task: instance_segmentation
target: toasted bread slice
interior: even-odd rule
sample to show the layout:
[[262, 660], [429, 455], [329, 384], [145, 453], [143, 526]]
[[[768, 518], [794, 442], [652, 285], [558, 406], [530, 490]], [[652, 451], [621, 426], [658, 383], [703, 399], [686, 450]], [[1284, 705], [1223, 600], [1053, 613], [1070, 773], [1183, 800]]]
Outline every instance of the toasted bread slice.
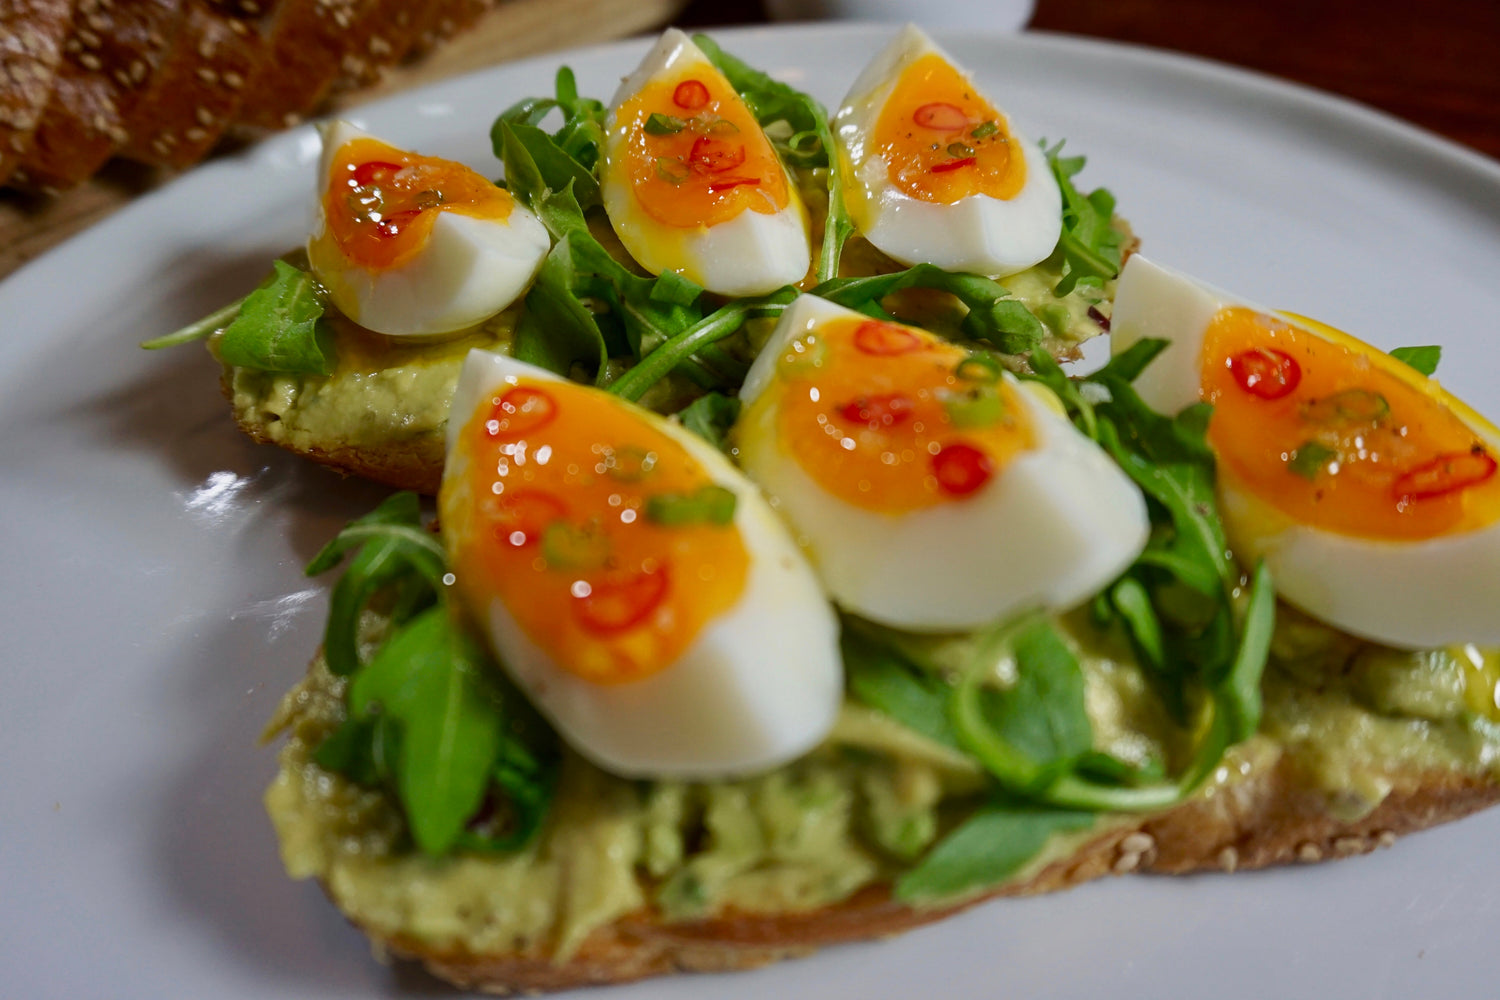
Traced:
[[[1315, 780], [1305, 751], [1258, 736], [1237, 759], [1249, 773], [1203, 789], [1186, 803], [1152, 817], [1106, 817], [1065, 855], [994, 891], [946, 905], [916, 908], [893, 899], [889, 882], [875, 881], [832, 905], [778, 912], [718, 912], [707, 918], [672, 922], [648, 904], [595, 928], [563, 955], [543, 938], [506, 950], [477, 952], [367, 925], [358, 911], [348, 915], [382, 950], [419, 962], [435, 974], [462, 987], [498, 993], [544, 991], [633, 980], [670, 973], [741, 970], [808, 954], [827, 945], [888, 936], [930, 923], [990, 899], [1058, 891], [1107, 875], [1237, 870], [1350, 857], [1392, 845], [1400, 836], [1459, 818], [1500, 801], [1500, 780], [1479, 768], [1417, 766], [1391, 759], [1381, 769], [1391, 788], [1378, 805], [1355, 818], [1341, 818], [1340, 796]], [[369, 793], [327, 793], [330, 776], [310, 764], [308, 739], [324, 729], [303, 730], [302, 716], [339, 695], [317, 660], [306, 683], [289, 694], [276, 725], [289, 725], [293, 736], [283, 753], [279, 788], [315, 788], [337, 806], [335, 823], [370, 812]], [[324, 858], [322, 871], [313, 871], [338, 903], [342, 871]], [[460, 921], [435, 918], [429, 910], [423, 919], [430, 926], [450, 928]], [[399, 908], [399, 893], [384, 901]]]
[[33, 136], [31, 147], [11, 181], [37, 189], [58, 190], [70, 188], [92, 176], [130, 138], [126, 125], [137, 104], [153, 84], [156, 73], [165, 60], [185, 16], [185, 4], [179, 0], [124, 0], [106, 5], [102, 0], [79, 0], [72, 33], [65, 45], [66, 57], [54, 81], [52, 94]]
[[0, 186], [5, 183], [30, 149], [33, 135], [50, 97], [54, 80], [62, 62], [65, 43], [72, 33], [75, 0], [0, 0]]
[[250, 21], [226, 13], [204, 0], [190, 0], [174, 43], [145, 92], [123, 124], [128, 139], [117, 151], [119, 155], [139, 162], [179, 169], [197, 162], [210, 151], [233, 120], [243, 100], [245, 83], [255, 66], [260, 37]]

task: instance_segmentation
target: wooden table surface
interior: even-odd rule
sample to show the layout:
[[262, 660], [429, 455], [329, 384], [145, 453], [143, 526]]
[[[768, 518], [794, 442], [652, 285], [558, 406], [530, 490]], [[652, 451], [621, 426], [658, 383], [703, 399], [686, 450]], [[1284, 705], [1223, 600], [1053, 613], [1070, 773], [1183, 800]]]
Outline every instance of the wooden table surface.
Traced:
[[[1036, 0], [1031, 28], [1105, 38], [1203, 56], [1296, 81], [1357, 100], [1445, 136], [1491, 157], [1500, 158], [1500, 0], [1427, 0], [1423, 3], [1359, 0]], [[763, 4], [750, 0], [508, 0], [479, 31], [436, 53], [423, 64], [398, 70], [374, 96], [504, 60], [655, 29], [669, 19], [693, 28], [768, 21]], [[0, 192], [0, 276], [166, 180], [152, 173], [116, 163], [92, 183], [53, 199]]]

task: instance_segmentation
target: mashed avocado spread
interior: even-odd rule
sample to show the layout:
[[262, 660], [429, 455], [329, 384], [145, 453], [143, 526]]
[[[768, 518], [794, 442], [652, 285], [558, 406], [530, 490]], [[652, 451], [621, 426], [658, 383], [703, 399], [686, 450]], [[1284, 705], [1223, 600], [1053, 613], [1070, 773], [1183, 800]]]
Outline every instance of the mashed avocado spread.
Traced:
[[[344, 681], [329, 673], [320, 657], [305, 680], [287, 694], [270, 728], [289, 732], [278, 776], [265, 797], [291, 876], [320, 878], [342, 910], [367, 930], [442, 950], [534, 953], [566, 958], [594, 929], [647, 907], [669, 920], [692, 920], [723, 911], [771, 913], [818, 908], [895, 877], [975, 806], [986, 781], [976, 762], [849, 698], [826, 744], [793, 764], [756, 778], [715, 783], [643, 782], [613, 778], [572, 754], [565, 758], [556, 798], [542, 832], [520, 852], [426, 857], [413, 849], [399, 810], [384, 793], [363, 788], [314, 764], [311, 753], [344, 718]], [[1265, 713], [1259, 734], [1232, 751], [1200, 796], [1289, 758], [1310, 789], [1323, 794], [1334, 813], [1352, 819], [1373, 810], [1390, 791], [1432, 772], [1500, 775], [1500, 726], [1495, 705], [1500, 653], [1468, 647], [1408, 654], [1358, 642], [1282, 608], [1264, 685]], [[1173, 755], [1171, 728], [1120, 638], [1095, 629], [1084, 611], [1057, 623], [1082, 662], [1096, 746], [1126, 760]], [[1105, 815], [1090, 829], [1058, 835], [1012, 879], [1024, 880], [1117, 820]], [[384, 631], [384, 620], [367, 612], [366, 635], [372, 643]], [[967, 637], [952, 637], [943, 655], [962, 656]]]

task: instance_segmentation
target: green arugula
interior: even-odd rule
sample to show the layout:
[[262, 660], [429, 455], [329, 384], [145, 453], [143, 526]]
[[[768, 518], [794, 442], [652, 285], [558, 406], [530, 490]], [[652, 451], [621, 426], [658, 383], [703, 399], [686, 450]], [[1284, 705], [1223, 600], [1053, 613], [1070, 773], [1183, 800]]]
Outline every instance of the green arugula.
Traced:
[[1013, 875], [1041, 851], [1053, 834], [1085, 830], [1097, 820], [1092, 812], [1056, 809], [1001, 799], [978, 810], [930, 850], [920, 863], [899, 877], [892, 893], [899, 902], [911, 904], [958, 898], [998, 883]]
[[826, 171], [828, 206], [816, 275], [819, 283], [837, 277], [843, 245], [855, 230], [844, 199], [842, 174], [826, 109], [809, 95], [774, 79], [722, 50], [710, 36], [699, 34], [692, 38], [736, 89], [764, 129], [783, 122], [790, 130], [790, 137], [778, 144], [778, 152], [786, 162], [801, 168], [820, 168]]
[[968, 311], [962, 323], [962, 332], [969, 338], [990, 343], [1006, 354], [1023, 354], [1037, 348], [1046, 333], [1041, 322], [1003, 286], [992, 280], [978, 275], [949, 272], [930, 264], [920, 264], [903, 271], [870, 277], [835, 278], [819, 284], [812, 293], [844, 306], [888, 319], [878, 304], [887, 295], [909, 288], [937, 289], [952, 294], [966, 306]]
[[306, 568], [307, 576], [317, 576], [335, 567], [350, 551], [360, 550], [333, 589], [324, 639], [324, 654], [331, 672], [342, 677], [354, 674], [363, 666], [359, 649], [360, 617], [378, 592], [394, 587], [398, 595], [391, 616], [396, 625], [434, 603], [442, 586], [446, 558], [436, 538], [422, 527], [419, 500], [415, 493], [401, 492], [386, 499], [373, 511], [351, 523], [312, 559]]
[[[331, 329], [323, 318], [324, 306], [314, 277], [281, 260], [275, 260], [271, 277], [242, 301], [217, 344], [218, 355], [228, 365], [278, 373], [330, 375], [334, 367], [334, 349]], [[145, 342], [144, 347], [168, 346], [214, 332], [229, 306], [168, 337]]]
[[888, 643], [880, 641], [876, 634], [851, 619], [846, 619], [841, 636], [841, 649], [849, 691], [859, 700], [883, 712], [910, 729], [938, 743], [957, 749], [960, 739], [948, 714], [949, 688], [943, 681], [917, 666]]
[[[309, 574], [324, 572], [358, 550], [334, 590], [324, 654], [331, 672], [349, 676], [346, 720], [313, 751], [316, 763], [362, 785], [389, 788], [401, 806], [416, 846], [425, 853], [437, 856], [458, 847], [474, 850], [511, 850], [526, 842], [539, 826], [550, 800], [555, 779], [555, 738], [522, 696], [505, 682], [441, 596], [446, 567], [440, 546], [421, 526], [417, 495], [400, 492], [341, 532], [308, 566]], [[388, 633], [368, 661], [360, 659], [357, 630], [365, 609], [378, 594], [388, 595]]]
[[1115, 277], [1121, 269], [1123, 235], [1111, 225], [1116, 200], [1108, 190], [1100, 188], [1085, 194], [1079, 193], [1072, 180], [1085, 166], [1086, 157], [1062, 157], [1063, 141], [1048, 149], [1043, 141], [1043, 149], [1063, 197], [1063, 227], [1059, 243], [1065, 264], [1063, 276], [1053, 291], [1059, 298], [1069, 293], [1081, 279], [1101, 282]]
[[1395, 348], [1389, 352], [1390, 356], [1401, 361], [1425, 376], [1433, 377], [1441, 360], [1442, 347], [1435, 345], [1409, 346]]
[[740, 399], [715, 392], [710, 392], [695, 400], [675, 415], [685, 428], [707, 441], [721, 451], [728, 452], [728, 433], [742, 411]]

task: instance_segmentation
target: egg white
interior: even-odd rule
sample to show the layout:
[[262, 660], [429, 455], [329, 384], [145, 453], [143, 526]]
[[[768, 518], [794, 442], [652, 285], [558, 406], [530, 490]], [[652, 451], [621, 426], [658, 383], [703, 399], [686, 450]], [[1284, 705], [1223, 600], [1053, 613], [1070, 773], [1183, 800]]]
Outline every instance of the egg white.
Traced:
[[[1247, 568], [1264, 558], [1282, 598], [1311, 615], [1354, 635], [1401, 648], [1428, 648], [1457, 643], [1500, 644], [1500, 522], [1472, 531], [1422, 540], [1386, 540], [1355, 537], [1297, 523], [1251, 492], [1221, 465], [1218, 483], [1220, 506], [1232, 550]], [[1136, 380], [1135, 388], [1150, 406], [1169, 415], [1201, 400], [1201, 358], [1207, 326], [1220, 309], [1238, 305], [1272, 315], [1315, 336], [1322, 336], [1292, 316], [1270, 310], [1206, 285], [1136, 254], [1128, 262], [1119, 281], [1112, 317], [1112, 349], [1117, 355], [1143, 338], [1163, 339], [1171, 343]], [[1500, 431], [1478, 416], [1466, 424], [1495, 451], [1500, 453]]]
[[[842, 702], [843, 682], [837, 620], [808, 564], [755, 487], [716, 450], [680, 426], [621, 401], [619, 420], [644, 419], [683, 445], [714, 482], [736, 493], [735, 523], [750, 558], [744, 590], [734, 607], [709, 623], [675, 663], [640, 681], [598, 685], [559, 667], [530, 639], [499, 597], [466, 593], [505, 669], [574, 748], [607, 771], [629, 777], [708, 779], [765, 771], [802, 755], [822, 740], [833, 725]], [[463, 426], [480, 405], [520, 378], [555, 379], [550, 373], [507, 357], [477, 350], [469, 353], [459, 379], [448, 429], [448, 457], [443, 494], [445, 520], [462, 521], [446, 507], [469, 472], [464, 450], [455, 446]]]
[[425, 245], [407, 262], [394, 268], [370, 269], [345, 258], [328, 230], [322, 198], [333, 178], [333, 160], [343, 144], [369, 135], [344, 121], [335, 121], [321, 127], [323, 144], [316, 201], [316, 220], [307, 247], [314, 272], [340, 311], [365, 328], [393, 337], [423, 337], [448, 334], [474, 326], [505, 309], [527, 289], [550, 248], [550, 236], [535, 215], [517, 202], [506, 219], [484, 219], [439, 210]]
[[897, 189], [889, 179], [887, 161], [870, 147], [880, 114], [905, 69], [919, 58], [933, 52], [957, 68], [971, 82], [972, 77], [915, 25], [908, 25], [864, 69], [851, 88], [832, 124], [853, 184], [846, 184], [845, 200], [854, 221], [866, 239], [891, 258], [905, 264], [931, 263], [948, 270], [1002, 277], [1020, 271], [1048, 258], [1058, 243], [1062, 224], [1062, 195], [1044, 154], [1009, 121], [1005, 122], [1012, 140], [1012, 154], [1022, 155], [1027, 176], [1020, 191], [1008, 201], [976, 193], [949, 205], [921, 201]]
[[633, 258], [654, 275], [673, 270], [713, 293], [738, 297], [765, 294], [801, 280], [808, 272], [811, 260], [807, 213], [793, 180], [787, 176], [788, 206], [767, 215], [747, 209], [731, 219], [715, 225], [687, 229], [665, 225], [650, 216], [637, 201], [623, 160], [627, 143], [627, 131], [615, 118], [620, 107], [657, 76], [675, 76], [684, 69], [701, 65], [717, 73], [708, 57], [679, 29], [668, 29], [634, 72], [625, 78], [612, 100], [600, 178], [603, 203], [614, 230]]
[[827, 493], [782, 445], [775, 406], [753, 410], [753, 403], [777, 380], [776, 364], [791, 342], [833, 319], [860, 315], [815, 296], [803, 295], [788, 309], [749, 373], [740, 394], [746, 410], [734, 432], [740, 464], [768, 495], [808, 550], [831, 597], [845, 609], [884, 624], [915, 631], [970, 629], [1031, 609], [1064, 610], [1087, 600], [1126, 568], [1144, 548], [1149, 528], [1145, 503], [1138, 489], [1102, 451], [1026, 385], [1018, 392], [1035, 432], [1036, 447], [1013, 457], [982, 489], [967, 498], [901, 514], [886, 514], [859, 508]]

